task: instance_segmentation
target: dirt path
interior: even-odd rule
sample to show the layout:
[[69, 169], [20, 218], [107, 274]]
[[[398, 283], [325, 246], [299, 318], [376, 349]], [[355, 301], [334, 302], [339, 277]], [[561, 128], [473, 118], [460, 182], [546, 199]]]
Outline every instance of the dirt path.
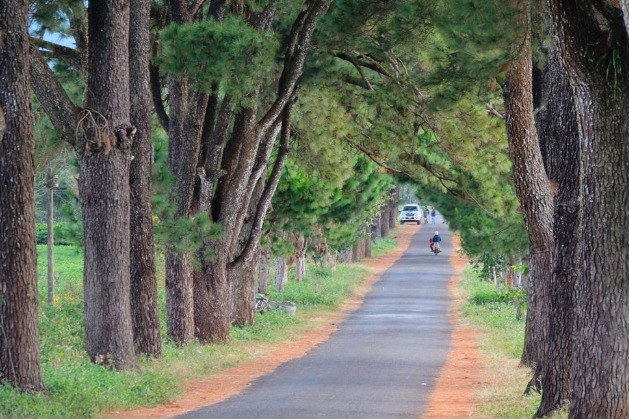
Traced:
[[[271, 372], [284, 362], [303, 356], [311, 349], [328, 339], [346, 315], [360, 306], [366, 294], [382, 273], [398, 260], [408, 247], [412, 237], [421, 226], [404, 226], [397, 229], [394, 237], [399, 243], [398, 248], [385, 256], [363, 261], [370, 269], [369, 277], [351, 299], [344, 304], [340, 313], [329, 315], [324, 326], [310, 331], [300, 340], [285, 344], [278, 344], [274, 350], [264, 357], [229, 369], [200, 381], [187, 383], [184, 398], [156, 407], [119, 412], [107, 417], [126, 418], [169, 418], [208, 405], [219, 402], [239, 393], [254, 380]], [[456, 309], [451, 307], [451, 321], [456, 325], [453, 337], [453, 348], [448, 357], [447, 365], [443, 368], [435, 391], [431, 398], [427, 417], [432, 418], [468, 417], [474, 406], [474, 391], [482, 370], [479, 364], [474, 335], [459, 325]], [[451, 259], [458, 273], [467, 261], [454, 255]], [[454, 284], [459, 279], [456, 274], [449, 282], [450, 293], [455, 292]]]

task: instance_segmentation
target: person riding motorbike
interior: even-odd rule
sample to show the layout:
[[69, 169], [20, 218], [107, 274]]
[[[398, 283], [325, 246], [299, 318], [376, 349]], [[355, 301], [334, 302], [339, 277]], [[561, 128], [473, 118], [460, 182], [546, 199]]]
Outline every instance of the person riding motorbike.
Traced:
[[439, 244], [442, 240], [437, 230], [435, 233], [431, 240], [432, 240], [431, 249], [432, 252], [438, 253], [435, 249], [435, 248], [439, 248], [440, 250], [440, 244]]

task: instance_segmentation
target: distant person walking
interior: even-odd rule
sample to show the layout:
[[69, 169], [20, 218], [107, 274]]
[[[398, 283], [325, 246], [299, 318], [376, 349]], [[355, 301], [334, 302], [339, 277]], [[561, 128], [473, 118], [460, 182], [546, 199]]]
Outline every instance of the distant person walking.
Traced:
[[436, 217], [437, 213], [435, 209], [433, 208], [431, 213], [432, 223], [432, 224], [436, 224]]
[[427, 206], [425, 207], [424, 208], [423, 214], [424, 216], [424, 224], [427, 224], [428, 222], [428, 220], [429, 210]]

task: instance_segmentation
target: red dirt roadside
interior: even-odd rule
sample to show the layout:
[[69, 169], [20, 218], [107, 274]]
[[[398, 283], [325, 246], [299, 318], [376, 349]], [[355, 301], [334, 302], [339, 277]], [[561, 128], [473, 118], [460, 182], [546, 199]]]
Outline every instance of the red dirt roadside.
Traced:
[[[408, 247], [412, 237], [421, 226], [400, 226], [395, 231], [394, 237], [399, 244], [396, 250], [384, 256], [363, 261], [370, 269], [370, 274], [365, 282], [343, 306], [341, 312], [328, 316], [324, 326], [310, 331], [302, 338], [294, 342], [278, 344], [276, 348], [262, 358], [234, 367], [200, 381], [188, 382], [184, 395], [181, 399], [156, 407], [109, 413], [106, 417], [137, 419], [142, 418], [169, 418], [208, 405], [219, 402], [239, 393], [254, 380], [271, 372], [284, 362], [303, 356], [311, 349], [328, 339], [346, 315], [360, 306], [366, 294], [384, 271], [397, 261]], [[482, 366], [479, 361], [474, 333], [460, 325], [455, 302], [450, 311], [451, 322], [455, 325], [452, 348], [447, 358], [447, 362], [441, 372], [436, 389], [431, 397], [428, 414], [424, 418], [454, 418], [469, 417], [475, 405], [474, 392], [482, 372]], [[455, 285], [463, 266], [467, 263], [465, 259], [453, 254], [450, 260], [455, 268], [455, 273], [448, 285], [451, 295], [456, 292]], [[460, 243], [456, 242], [453, 248], [458, 248]]]

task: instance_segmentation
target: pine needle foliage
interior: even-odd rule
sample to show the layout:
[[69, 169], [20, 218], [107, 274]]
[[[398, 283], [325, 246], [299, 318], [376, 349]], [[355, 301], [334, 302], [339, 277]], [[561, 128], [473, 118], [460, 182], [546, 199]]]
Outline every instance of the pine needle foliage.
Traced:
[[220, 82], [222, 93], [243, 99], [248, 92], [255, 91], [261, 80], [268, 79], [274, 66], [274, 56], [278, 43], [273, 32], [259, 32], [240, 17], [229, 15], [221, 23], [214, 20], [204, 20], [183, 25], [172, 24], [163, 29], [160, 34], [161, 46], [160, 53], [155, 60], [162, 72], [182, 77], [189, 77], [200, 91], [211, 91], [212, 85]]

